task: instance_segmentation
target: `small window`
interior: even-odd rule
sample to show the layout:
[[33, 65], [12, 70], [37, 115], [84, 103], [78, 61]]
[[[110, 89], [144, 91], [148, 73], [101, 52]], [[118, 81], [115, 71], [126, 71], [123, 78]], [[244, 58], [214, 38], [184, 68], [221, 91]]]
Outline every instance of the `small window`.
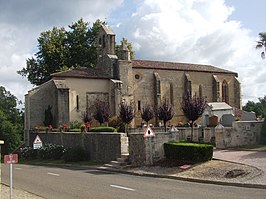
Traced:
[[100, 36], [99, 41], [99, 45], [102, 45], [102, 40]]
[[138, 101], [138, 111], [142, 110], [141, 109], [141, 101]]
[[103, 49], [105, 46], [105, 35], [103, 35], [103, 40], [102, 38], [103, 42], [102, 40], [103, 44]]
[[203, 95], [202, 90], [202, 85], [199, 85], [199, 96], [201, 99]]
[[138, 74], [136, 74], [135, 77], [135, 79], [140, 79], [140, 75]]
[[79, 109], [79, 96], [77, 94], [76, 99], [76, 108], [78, 112]]

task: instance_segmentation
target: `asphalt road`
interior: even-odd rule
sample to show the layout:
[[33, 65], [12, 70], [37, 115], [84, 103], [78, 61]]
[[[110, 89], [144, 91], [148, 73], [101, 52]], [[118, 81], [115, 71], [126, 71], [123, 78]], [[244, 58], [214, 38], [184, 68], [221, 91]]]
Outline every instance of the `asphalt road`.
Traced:
[[[74, 199], [72, 198], [86, 199], [90, 198], [95, 199], [126, 199], [146, 199], [150, 198], [171, 199], [175, 198], [182, 199], [182, 198], [189, 199], [213, 198], [218, 199], [232, 198], [237, 199], [248, 199], [253, 198], [260, 199], [264, 199], [266, 194], [266, 190], [262, 189], [246, 188], [195, 183], [168, 179], [135, 176], [84, 168], [78, 168], [38, 166], [14, 164], [13, 167], [13, 186], [36, 194], [45, 198], [51, 199], [55, 198]], [[8, 184], [9, 184], [9, 169], [8, 165], [2, 165], [2, 182]]]

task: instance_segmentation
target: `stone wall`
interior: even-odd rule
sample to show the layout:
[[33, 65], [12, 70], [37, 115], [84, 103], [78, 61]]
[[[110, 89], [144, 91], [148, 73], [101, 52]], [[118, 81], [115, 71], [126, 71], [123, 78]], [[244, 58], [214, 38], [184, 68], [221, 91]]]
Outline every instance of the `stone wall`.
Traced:
[[56, 92], [56, 88], [54, 82], [51, 80], [34, 89], [30, 91], [29, 91], [27, 95], [25, 95], [25, 119], [24, 128], [27, 129], [32, 129], [36, 126], [39, 125], [43, 125], [43, 121], [45, 120], [45, 111], [48, 107], [49, 105], [52, 106], [52, 115], [55, 116], [57, 112], [56, 113], [58, 106], [57, 108]]
[[156, 136], [152, 137], [148, 137], [144, 138], [144, 132], [140, 131], [138, 132], [131, 132], [129, 135], [129, 153], [130, 163], [133, 165], [139, 166], [144, 165], [151, 165], [155, 162], [160, 160], [164, 158], [164, 151], [163, 144], [167, 142], [174, 141], [179, 141], [179, 136], [178, 132], [154, 132]]
[[[185, 79], [185, 74], [191, 77], [191, 86], [192, 88], [191, 93], [195, 93], [199, 94], [200, 87], [201, 89], [201, 94], [205, 97], [207, 101], [212, 101], [213, 97], [213, 73], [206, 73], [198, 71], [192, 71], [164, 70], [152, 70], [151, 68], [147, 68], [147, 69], [135, 66], [133, 66], [132, 77], [132, 82], [128, 81], [124, 82], [122, 79], [124, 88], [128, 86], [132, 87], [134, 99], [137, 108], [139, 103], [143, 107], [147, 103], [152, 106], [156, 107], [156, 101], [154, 96], [158, 97], [158, 103], [166, 99], [174, 105], [175, 114], [172, 120], [170, 121], [171, 125], [176, 125], [180, 122], [187, 123], [187, 119], [185, 118], [181, 108], [181, 104], [184, 91]], [[219, 90], [217, 100], [221, 102], [222, 94], [222, 82], [225, 81], [228, 83], [228, 92], [229, 99], [228, 103], [230, 106], [240, 108], [240, 94], [239, 83], [235, 78], [235, 74], [222, 74], [220, 73], [215, 75], [217, 80], [220, 83], [218, 88]], [[135, 119], [135, 123], [134, 127], [141, 125], [142, 121], [140, 114], [141, 109], [137, 111]], [[160, 82], [158, 88], [156, 88], [154, 83], [155, 79], [155, 72]], [[155, 125], [157, 125], [154, 117], [150, 122]], [[132, 85], [128, 85], [129, 82]], [[159, 91], [158, 93], [157, 89], [161, 91]]]
[[[90, 160], [95, 161], [104, 162], [108, 162], [116, 159], [121, 156], [121, 134], [119, 133], [102, 132], [92, 133], [87, 133], [83, 134], [79, 133], [63, 132], [65, 133], [52, 132], [46, 133], [38, 133], [44, 145], [45, 144], [51, 143], [53, 144], [62, 145], [66, 148], [78, 146], [82, 146], [88, 153]], [[30, 146], [32, 146], [35, 138], [37, 134], [35, 133], [30, 133]]]
[[[1, 145], [5, 144], [4, 143], [4, 141], [0, 140], [0, 191], [1, 189], [1, 181], [2, 183], [1, 178], [1, 156], [2, 158], [1, 153]], [[1, 199], [1, 195], [0, 193], [0, 197]]]
[[262, 121], [236, 121], [235, 123], [234, 121], [232, 127], [224, 127], [220, 125], [218, 125], [215, 129], [216, 148], [225, 149], [223, 148], [236, 147], [250, 145], [259, 144], [261, 132], [261, 130], [263, 123]]

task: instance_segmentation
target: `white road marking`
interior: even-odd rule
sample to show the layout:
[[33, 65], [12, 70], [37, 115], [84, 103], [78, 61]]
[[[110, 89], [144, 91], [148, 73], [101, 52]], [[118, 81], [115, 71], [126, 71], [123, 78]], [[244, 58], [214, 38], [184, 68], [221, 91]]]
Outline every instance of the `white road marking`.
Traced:
[[14, 168], [17, 170], [22, 170], [22, 168]]
[[122, 189], [131, 191], [135, 191], [135, 189], [133, 189], [125, 187], [114, 185], [109, 185], [112, 187]]
[[61, 175], [54, 173], [47, 173], [48, 175], [59, 176]]

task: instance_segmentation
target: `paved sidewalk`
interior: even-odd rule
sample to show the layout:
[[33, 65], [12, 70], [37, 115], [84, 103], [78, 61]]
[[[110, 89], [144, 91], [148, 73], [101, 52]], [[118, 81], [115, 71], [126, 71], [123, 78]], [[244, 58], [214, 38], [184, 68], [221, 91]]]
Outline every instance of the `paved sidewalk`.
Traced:
[[247, 151], [229, 150], [215, 150], [214, 152], [214, 156], [212, 156], [216, 159], [222, 160], [239, 163], [252, 166], [257, 168], [261, 170], [262, 174], [259, 176], [253, 179], [248, 180], [247, 183], [256, 184], [261, 184], [266, 185], [266, 151]]
[[[20, 189], [13, 188], [12, 191], [12, 195], [14, 199], [43, 199], [42, 197], [36, 196], [36, 195], [25, 191]], [[9, 186], [3, 185], [5, 184], [1, 184], [0, 187], [0, 199], [10, 199], [10, 191]]]

